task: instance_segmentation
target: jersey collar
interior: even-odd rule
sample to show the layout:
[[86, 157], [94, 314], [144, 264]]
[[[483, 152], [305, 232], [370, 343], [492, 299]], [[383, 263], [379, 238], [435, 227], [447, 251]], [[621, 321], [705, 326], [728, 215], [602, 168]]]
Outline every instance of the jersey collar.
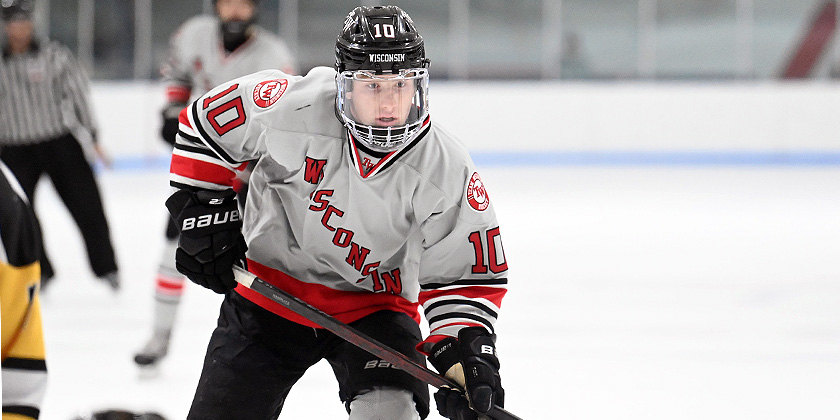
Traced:
[[358, 142], [348, 130], [349, 147], [350, 161], [358, 174], [363, 178], [369, 178], [391, 166], [397, 160], [404, 155], [415, 146], [424, 138], [431, 128], [430, 117], [427, 117], [423, 124], [422, 129], [418, 135], [410, 142], [400, 149], [388, 153], [381, 157], [377, 164], [366, 174], [359, 151], [362, 150], [369, 154], [376, 156], [378, 153], [371, 151]]

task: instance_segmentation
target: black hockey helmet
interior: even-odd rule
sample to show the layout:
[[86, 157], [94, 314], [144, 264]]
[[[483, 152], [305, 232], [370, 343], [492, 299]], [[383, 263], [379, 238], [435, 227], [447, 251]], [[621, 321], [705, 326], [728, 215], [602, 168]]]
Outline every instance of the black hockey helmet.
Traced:
[[429, 67], [429, 60], [425, 56], [424, 42], [409, 15], [397, 6], [360, 6], [350, 12], [345, 20], [343, 29], [337, 39], [335, 49], [335, 69], [340, 73], [345, 71], [366, 70], [373, 71], [377, 74], [388, 73], [397, 73], [400, 69], [425, 68]]
[[410, 17], [397, 6], [363, 6], [356, 8], [346, 17], [343, 29], [337, 38], [335, 50], [335, 61], [337, 93], [336, 98], [336, 114], [354, 138], [375, 152], [392, 152], [402, 147], [415, 138], [428, 123], [428, 71], [429, 61], [425, 56], [424, 42]]
[[2, 21], [23, 20], [31, 20], [34, 12], [34, 0], [2, 0]]

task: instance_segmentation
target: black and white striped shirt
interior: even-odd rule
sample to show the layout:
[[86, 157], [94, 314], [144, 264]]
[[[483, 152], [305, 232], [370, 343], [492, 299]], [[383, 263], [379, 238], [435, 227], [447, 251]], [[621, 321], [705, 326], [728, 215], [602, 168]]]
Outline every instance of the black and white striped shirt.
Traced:
[[84, 71], [66, 47], [55, 42], [49, 42], [44, 45], [34, 44], [28, 53], [14, 54], [4, 51], [0, 60], [0, 146], [39, 143], [69, 133], [81, 141], [95, 141], [96, 124], [90, 105], [88, 79]]

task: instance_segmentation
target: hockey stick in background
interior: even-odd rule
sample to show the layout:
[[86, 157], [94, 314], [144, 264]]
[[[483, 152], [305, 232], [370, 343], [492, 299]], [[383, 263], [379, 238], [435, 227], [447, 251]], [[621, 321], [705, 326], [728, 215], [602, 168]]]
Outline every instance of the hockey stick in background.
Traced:
[[[272, 285], [238, 266], [233, 266], [234, 274], [237, 282], [315, 323], [349, 342], [379, 358], [388, 362], [418, 379], [438, 388], [445, 387], [460, 389], [459, 385], [452, 381], [417, 363], [403, 354], [398, 352], [314, 307], [294, 296]], [[487, 414], [492, 420], [523, 420], [499, 406], [495, 405]]]

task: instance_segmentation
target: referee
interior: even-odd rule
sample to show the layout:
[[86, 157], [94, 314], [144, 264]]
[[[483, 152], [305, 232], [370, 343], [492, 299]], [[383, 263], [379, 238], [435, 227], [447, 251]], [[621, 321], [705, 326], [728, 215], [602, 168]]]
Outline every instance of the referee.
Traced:
[[[2, 10], [6, 39], [0, 60], [0, 157], [16, 176], [34, 208], [35, 189], [41, 176], [46, 173], [80, 230], [84, 240], [90, 265], [96, 276], [117, 290], [120, 283], [114, 250], [98, 187], [91, 167], [80, 142], [89, 143], [99, 156], [103, 156], [96, 142], [94, 117], [88, 101], [88, 82], [84, 73], [68, 49], [55, 42], [40, 43], [34, 38], [32, 20], [33, 0], [2, 0]], [[41, 257], [42, 287], [53, 277], [54, 271], [44, 251]]]

